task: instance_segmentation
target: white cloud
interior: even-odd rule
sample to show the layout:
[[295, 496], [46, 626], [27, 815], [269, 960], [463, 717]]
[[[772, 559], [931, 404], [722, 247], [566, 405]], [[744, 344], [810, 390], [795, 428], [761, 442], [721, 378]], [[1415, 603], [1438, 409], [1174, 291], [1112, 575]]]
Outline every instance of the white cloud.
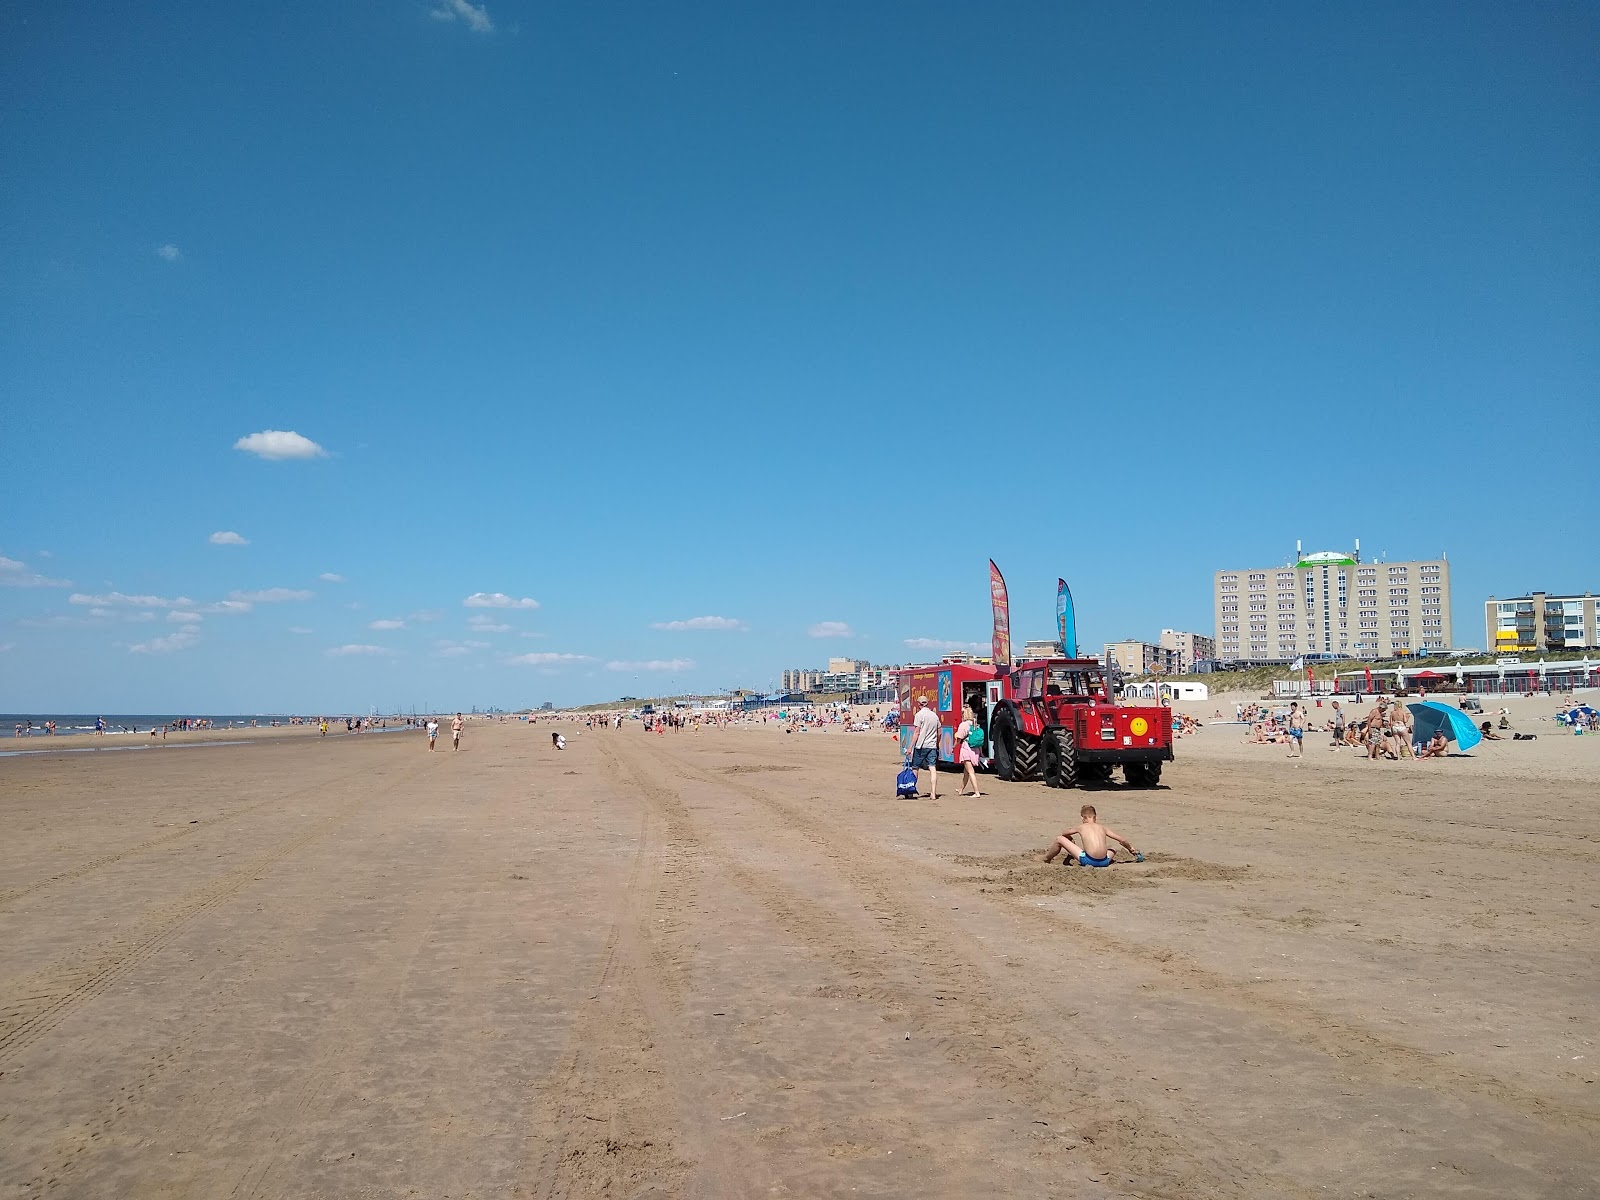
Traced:
[[406, 619], [413, 622], [423, 623], [437, 621], [443, 618], [444, 612], [438, 609], [417, 610], [409, 614]]
[[24, 588], [37, 587], [69, 587], [73, 585], [67, 580], [50, 578], [32, 571], [25, 563], [0, 555], [0, 586]]
[[199, 633], [192, 627], [183, 627], [164, 637], [158, 637], [146, 642], [133, 644], [129, 648], [130, 653], [151, 654], [163, 654], [181, 651], [190, 648], [199, 641]]
[[542, 666], [593, 661], [591, 656], [565, 653], [541, 652], [510, 657], [505, 660], [508, 664], [519, 665]]
[[101, 607], [96, 607], [89, 610], [89, 614], [91, 617], [104, 619], [113, 616], [112, 610]]
[[233, 448], [254, 454], [263, 459], [270, 460], [307, 459], [326, 457], [328, 452], [318, 444], [293, 431], [266, 430], [242, 437], [235, 442]]
[[157, 596], [140, 594], [129, 595], [114, 591], [104, 594], [90, 594], [74, 593], [67, 598], [70, 604], [104, 608], [119, 606], [149, 609], [160, 608], [187, 607], [190, 602], [181, 596], [174, 601]]
[[250, 604], [302, 601], [311, 599], [314, 594], [311, 590], [277, 587], [250, 591], [242, 590], [235, 590], [229, 593], [229, 598], [234, 601]]
[[288, 628], [287, 632], [297, 635], [307, 635], [314, 632], [313, 628], [298, 626], [293, 626]]
[[537, 609], [541, 606], [536, 600], [526, 597], [518, 599], [501, 592], [489, 593], [477, 592], [463, 599], [463, 606], [471, 608], [514, 609], [529, 610]]
[[403, 620], [395, 619], [381, 619], [368, 622], [368, 628], [375, 631], [392, 631], [404, 629], [406, 625]]
[[220, 615], [238, 615], [252, 611], [253, 605], [247, 601], [239, 600], [223, 600], [197, 606], [194, 610], [203, 614]]
[[395, 654], [394, 650], [381, 646], [365, 644], [347, 644], [342, 646], [329, 648], [325, 653], [330, 656], [391, 656]]
[[718, 616], [700, 616], [687, 619], [652, 623], [651, 628], [664, 631], [728, 630], [733, 631], [748, 631], [748, 625], [742, 620]]
[[485, 6], [471, 4], [468, 0], [441, 0], [437, 7], [430, 10], [430, 14], [434, 19], [445, 22], [462, 21], [473, 31], [479, 33], [491, 33], [495, 28]]
[[942, 652], [971, 651], [979, 651], [985, 648], [981, 643], [925, 638], [907, 638], [903, 644], [910, 649], [923, 650], [934, 650]]
[[318, 576], [319, 581], [327, 583], [340, 584], [346, 582], [345, 577], [336, 573], [328, 572], [324, 572]]
[[613, 661], [605, 663], [606, 669], [619, 672], [673, 672], [691, 669], [696, 665], [693, 659], [674, 658], [669, 660], [625, 661]]
[[230, 531], [218, 531], [211, 534], [208, 539], [211, 544], [216, 545], [242, 546], [250, 544], [248, 540], [236, 532]]
[[489, 648], [491, 643], [473, 640], [461, 641], [439, 640], [436, 644], [436, 654], [440, 657], [455, 657], [467, 655], [475, 651]]
[[172, 623], [191, 624], [202, 622], [203, 618], [198, 612], [173, 610], [167, 614], [167, 620]]
[[856, 636], [848, 623], [837, 621], [822, 621], [808, 626], [807, 635], [813, 638], [850, 638]]
[[468, 618], [467, 624], [470, 629], [482, 633], [503, 633], [508, 632], [512, 629], [510, 625], [498, 622], [495, 618], [486, 614], [474, 614]]
[[168, 243], [156, 248], [154, 252], [156, 256], [167, 262], [178, 262], [182, 257], [182, 250], [174, 244]]
[[152, 612], [137, 612], [124, 615], [124, 621], [140, 623], [154, 621], [156, 618], [156, 614]]

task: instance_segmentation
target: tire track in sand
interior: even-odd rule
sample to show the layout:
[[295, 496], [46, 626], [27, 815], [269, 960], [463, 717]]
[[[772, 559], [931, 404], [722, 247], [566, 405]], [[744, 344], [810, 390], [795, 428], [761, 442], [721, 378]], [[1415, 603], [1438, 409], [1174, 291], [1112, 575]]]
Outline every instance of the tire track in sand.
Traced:
[[1170, 1198], [1255, 1196], [1310, 1197], [1316, 1195], [1291, 1179], [1227, 1159], [1192, 1143], [1105, 1078], [1103, 1071], [1078, 1067], [1059, 1044], [1041, 1042], [1031, 1014], [995, 994], [992, 978], [962, 947], [965, 937], [954, 929], [937, 927], [901, 882], [869, 864], [870, 853], [851, 838], [794, 810], [759, 787], [694, 768], [669, 751], [647, 766], [630, 754], [633, 769], [658, 804], [693, 820], [675, 788], [659, 772], [734, 792], [757, 802], [770, 817], [825, 849], [835, 869], [872, 913], [889, 921], [882, 935], [868, 930], [790, 884], [750, 867], [714, 843], [705, 842], [720, 877], [753, 898], [791, 939], [832, 966], [850, 982], [837, 995], [874, 1002], [927, 1035], [947, 1060], [967, 1071], [987, 1090], [1013, 1098], [1082, 1141], [1072, 1159], [1092, 1158], [1112, 1174], [1132, 1161], [1140, 1164], [1139, 1195]]

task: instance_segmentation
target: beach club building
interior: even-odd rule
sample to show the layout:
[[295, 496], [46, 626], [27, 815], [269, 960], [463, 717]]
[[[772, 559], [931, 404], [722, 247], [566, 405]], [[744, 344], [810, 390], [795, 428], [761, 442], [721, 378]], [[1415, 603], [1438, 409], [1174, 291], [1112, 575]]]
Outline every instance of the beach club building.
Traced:
[[1272, 665], [1286, 663], [1300, 657], [1382, 659], [1441, 653], [1453, 646], [1449, 565], [1446, 559], [1362, 562], [1359, 539], [1353, 551], [1297, 552], [1295, 559], [1280, 566], [1217, 571], [1213, 579], [1217, 659], [1226, 663]]

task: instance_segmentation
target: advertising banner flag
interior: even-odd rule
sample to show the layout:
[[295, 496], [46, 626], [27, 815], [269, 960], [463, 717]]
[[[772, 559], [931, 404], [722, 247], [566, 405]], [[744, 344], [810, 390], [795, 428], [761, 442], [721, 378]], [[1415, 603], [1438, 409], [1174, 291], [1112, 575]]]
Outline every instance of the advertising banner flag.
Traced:
[[990, 581], [993, 616], [992, 655], [996, 668], [1007, 669], [1011, 664], [1011, 651], [1008, 594], [1003, 576], [994, 561], [990, 559]]
[[1077, 658], [1077, 645], [1075, 625], [1075, 611], [1070, 590], [1065, 580], [1058, 578], [1058, 590], [1056, 608], [1058, 628], [1058, 636], [1064, 656], [1070, 658]]

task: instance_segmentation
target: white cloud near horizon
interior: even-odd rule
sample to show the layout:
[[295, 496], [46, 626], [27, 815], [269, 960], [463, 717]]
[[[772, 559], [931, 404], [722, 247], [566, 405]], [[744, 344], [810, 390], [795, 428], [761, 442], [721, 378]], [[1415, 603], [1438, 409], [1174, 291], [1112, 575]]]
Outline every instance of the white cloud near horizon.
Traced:
[[519, 599], [500, 592], [491, 593], [477, 592], [466, 597], [462, 603], [464, 607], [479, 608], [532, 610], [540, 608], [539, 602], [531, 598], [525, 597]]
[[71, 587], [72, 583], [68, 580], [51, 578], [32, 571], [25, 563], [0, 555], [0, 586], [23, 588], [42, 587]]
[[346, 582], [345, 577], [336, 573], [328, 572], [324, 572], [318, 576], [318, 580], [326, 583], [341, 584]]
[[214, 545], [241, 546], [250, 544], [246, 538], [234, 531], [216, 531], [209, 536], [208, 541]]
[[204, 618], [196, 611], [181, 611], [175, 610], [167, 612], [167, 621], [173, 623], [192, 624], [202, 622]]
[[749, 625], [742, 620], [718, 616], [700, 616], [687, 619], [652, 623], [650, 628], [657, 630], [678, 632], [685, 631], [748, 631]]
[[337, 647], [331, 647], [324, 652], [329, 656], [394, 656], [397, 652], [387, 647], [367, 644], [347, 644]]
[[851, 638], [856, 636], [849, 623], [838, 621], [822, 621], [810, 625], [806, 632], [809, 637], [818, 639], [827, 638]]
[[668, 660], [625, 661], [610, 661], [605, 664], [607, 670], [619, 672], [667, 672], [688, 670], [694, 668], [695, 662], [691, 659], [675, 658]]
[[133, 644], [129, 648], [129, 653], [150, 654], [162, 654], [178, 652], [190, 648], [199, 641], [198, 631], [191, 626], [186, 626], [164, 637], [158, 637], [146, 642]]
[[906, 638], [902, 644], [911, 649], [922, 650], [937, 650], [945, 652], [962, 651], [977, 651], [985, 648], [981, 643], [939, 639], [923, 638]]
[[265, 430], [239, 438], [232, 448], [253, 454], [265, 460], [274, 461], [328, 457], [328, 452], [317, 443], [293, 431]]
[[550, 665], [594, 661], [590, 656], [578, 654], [547, 652], [538, 652], [509, 657], [505, 661], [511, 665], [545, 666]]
[[180, 248], [170, 242], [156, 248], [154, 252], [156, 256], [169, 263], [181, 260], [183, 256]]
[[430, 16], [441, 22], [453, 22], [459, 19], [466, 24], [468, 28], [477, 33], [491, 33], [494, 29], [494, 22], [483, 5], [474, 5], [467, 0], [442, 0], [437, 6], [430, 10]]
[[165, 608], [187, 608], [193, 603], [184, 597], [169, 600], [158, 596], [142, 594], [129, 595], [114, 591], [104, 594], [93, 594], [73, 593], [68, 598], [69, 604], [105, 608], [120, 606], [148, 609]]
[[309, 600], [315, 595], [311, 590], [275, 587], [261, 590], [235, 590], [229, 593], [230, 600], [249, 604], [291, 602]]
[[405, 621], [398, 619], [378, 619], [368, 623], [368, 628], [375, 631], [394, 631], [406, 628]]

